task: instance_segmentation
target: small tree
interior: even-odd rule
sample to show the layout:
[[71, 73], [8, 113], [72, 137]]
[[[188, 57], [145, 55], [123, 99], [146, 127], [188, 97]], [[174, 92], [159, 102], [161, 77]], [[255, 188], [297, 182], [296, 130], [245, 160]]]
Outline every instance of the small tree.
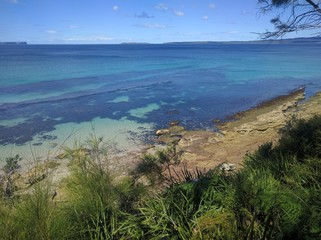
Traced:
[[293, 32], [304, 30], [308, 30], [319, 29], [321, 26], [321, 17], [320, 0], [258, 0], [258, 2], [261, 7], [261, 11], [264, 13], [272, 11], [276, 9], [283, 9], [282, 13], [283, 17], [279, 15], [270, 20], [273, 25], [274, 25], [275, 29], [274, 31], [267, 31], [261, 34], [261, 37], [264, 39], [281, 37], [288, 33]]
[[3, 186], [3, 196], [6, 198], [11, 198], [16, 190], [17, 187], [16, 186], [14, 178], [15, 173], [19, 170], [20, 167], [19, 162], [23, 159], [18, 155], [17, 155], [13, 157], [7, 157], [5, 160], [5, 164], [2, 170], [3, 170], [4, 174], [0, 181], [1, 181], [1, 185]]
[[[172, 167], [179, 164], [181, 159], [182, 151], [178, 151], [177, 148], [178, 143], [179, 142], [175, 141], [165, 149], [157, 150], [155, 154], [145, 154], [142, 158], [140, 163], [139, 163], [134, 171], [138, 175], [146, 175], [153, 184], [159, 181], [167, 181], [170, 185], [176, 182], [175, 176], [173, 176]], [[176, 173], [176, 177], [178, 177], [177, 175]]]

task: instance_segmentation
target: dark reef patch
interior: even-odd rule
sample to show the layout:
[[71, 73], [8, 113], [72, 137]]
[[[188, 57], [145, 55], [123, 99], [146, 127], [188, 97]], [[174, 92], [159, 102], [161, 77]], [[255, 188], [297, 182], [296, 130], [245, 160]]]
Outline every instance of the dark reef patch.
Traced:
[[[287, 94], [297, 87], [309, 83], [309, 79], [284, 78], [280, 79], [259, 79], [247, 83], [227, 80], [219, 69], [203, 69], [199, 70], [183, 70], [151, 80], [148, 84], [142, 85], [135, 83], [127, 83], [117, 88], [120, 90], [106, 91], [98, 91], [94, 94], [89, 93], [74, 97], [21, 104], [13, 104], [8, 107], [0, 107], [0, 120], [8, 121], [21, 118], [28, 119], [14, 126], [8, 126], [0, 125], [0, 145], [13, 144], [22, 145], [32, 140], [36, 135], [40, 136], [41, 141], [54, 140], [58, 137], [50, 134], [58, 124], [90, 122], [97, 118], [109, 118], [115, 120], [126, 119], [135, 121], [139, 123], [153, 123], [156, 129], [167, 127], [168, 123], [178, 121], [187, 129], [216, 129], [212, 119], [224, 120], [226, 116], [254, 107], [263, 102], [277, 96]], [[129, 110], [143, 108], [152, 103], [158, 104], [159, 108], [145, 114], [144, 118], [130, 115]], [[98, 82], [97, 78], [89, 78], [85, 80], [79, 79], [75, 82], [81, 84], [81, 81], [89, 81]], [[129, 101], [114, 102], [114, 100], [125, 95]], [[19, 91], [26, 91], [27, 86], [21, 86]], [[197, 83], [190, 76], [199, 76]], [[276, 88], [281, 80], [283, 88]], [[60, 83], [60, 88], [65, 87], [64, 83]], [[151, 133], [146, 130], [145, 136]], [[137, 137], [133, 132], [132, 138]], [[229, 87], [225, 86], [230, 83]], [[127, 88], [123, 87], [127, 84]]]

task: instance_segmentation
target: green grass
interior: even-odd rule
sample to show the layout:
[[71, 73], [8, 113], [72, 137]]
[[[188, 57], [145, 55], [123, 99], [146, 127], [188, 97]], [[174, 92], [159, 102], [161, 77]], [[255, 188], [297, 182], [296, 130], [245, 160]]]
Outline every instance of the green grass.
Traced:
[[[94, 134], [83, 144], [78, 144], [74, 149], [66, 149], [66, 154], [70, 159], [71, 174], [63, 183], [64, 201], [51, 200], [53, 189], [48, 177], [34, 184], [27, 191], [13, 191], [9, 198], [3, 191], [0, 201], [0, 239], [210, 239], [321, 239], [321, 117], [315, 117], [310, 120], [300, 120], [292, 119], [280, 133], [280, 141], [274, 146], [270, 143], [263, 144], [257, 151], [244, 157], [244, 167], [238, 171], [227, 173], [216, 168], [206, 173], [197, 172], [193, 173], [185, 170], [181, 173], [171, 172], [170, 166], [179, 161], [179, 153], [172, 147], [158, 152], [154, 155], [145, 155], [134, 176], [120, 178], [111, 173], [108, 163], [108, 156], [102, 139]], [[144, 174], [155, 178], [155, 186], [166, 180], [165, 188], [147, 188], [135, 182], [136, 177]], [[18, 169], [15, 161], [10, 161], [6, 169]], [[7, 178], [2, 178], [2, 190], [4, 185]], [[15, 185], [13, 177], [10, 184]]]

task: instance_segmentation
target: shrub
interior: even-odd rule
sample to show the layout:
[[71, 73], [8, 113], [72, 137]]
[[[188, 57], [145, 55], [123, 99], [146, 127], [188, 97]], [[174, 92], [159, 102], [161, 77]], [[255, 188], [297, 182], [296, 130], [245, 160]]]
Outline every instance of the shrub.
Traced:
[[316, 197], [316, 192], [319, 192], [321, 185], [321, 154], [320, 150], [321, 142], [321, 117], [314, 117], [309, 120], [302, 120], [292, 119], [288, 124], [281, 132], [281, 137], [277, 145], [274, 147], [269, 143], [260, 146], [256, 152], [246, 157], [243, 170], [238, 175], [238, 184], [236, 186], [236, 200], [241, 211], [237, 210], [238, 218], [238, 223], [243, 233], [245, 238], [252, 236], [256, 238], [291, 239], [317, 239], [321, 237], [321, 228], [319, 220], [321, 218], [320, 203], [320, 198]]
[[[166, 182], [160, 192], [150, 190], [147, 195], [145, 189], [130, 177], [117, 178], [111, 173], [106, 152], [102, 146], [102, 139], [93, 134], [85, 145], [79, 145], [74, 149], [67, 149], [67, 154], [71, 159], [71, 175], [67, 178], [65, 192], [67, 202], [52, 202], [52, 189], [48, 178], [40, 182], [36, 182], [28, 192], [19, 198], [13, 198], [9, 201], [0, 200], [0, 238], [9, 239], [321, 239], [321, 157], [319, 152], [321, 144], [320, 130], [321, 117], [315, 117], [310, 120], [292, 120], [283, 130], [281, 138], [276, 147], [269, 143], [264, 144], [255, 152], [246, 156], [243, 168], [237, 172], [227, 173], [216, 168], [206, 173], [198, 171], [192, 173], [185, 168], [179, 175], [171, 167], [178, 162], [180, 154], [172, 147], [144, 157], [139, 169], [141, 174], [157, 173], [160, 179]], [[18, 165], [16, 156], [9, 161], [7, 172], [14, 172]]]
[[196, 220], [196, 226], [197, 226], [194, 230], [192, 239], [205, 239], [210, 240], [214, 239], [221, 240], [237, 239], [237, 235], [236, 220], [234, 214], [228, 210], [223, 209], [219, 208], [217, 209], [212, 209], [208, 211], [203, 215]]
[[136, 178], [144, 174], [149, 179], [152, 184], [161, 183], [159, 182], [165, 183], [170, 185], [174, 183], [178, 180], [179, 176], [172, 170], [172, 166], [178, 165], [180, 163], [180, 159], [182, 152], [177, 150], [177, 142], [175, 142], [170, 146], [165, 149], [157, 150], [155, 154], [144, 154], [141, 160], [133, 172], [134, 175], [136, 175]]
[[116, 180], [115, 176], [111, 174], [108, 163], [106, 152], [101, 145], [102, 139], [92, 135], [87, 142], [87, 148], [82, 148], [73, 150], [69, 150], [72, 162], [75, 162], [71, 167], [71, 175], [66, 181], [68, 200], [69, 201], [65, 208], [69, 221], [73, 223], [74, 228], [72, 234], [73, 238], [78, 239], [118, 239], [127, 234], [132, 230], [128, 222], [129, 214], [134, 212], [133, 205], [140, 196], [141, 189], [135, 186], [133, 180], [128, 178]]
[[0, 239], [6, 239], [10, 240], [17, 239], [16, 236], [15, 238], [16, 232], [14, 228], [14, 219], [12, 213], [13, 215], [14, 210], [13, 206], [7, 202], [3, 201], [4, 200], [0, 198]]
[[278, 145], [274, 150], [284, 154], [293, 155], [297, 157], [301, 161], [308, 157], [321, 157], [321, 116], [315, 116], [308, 120], [301, 119], [293, 121], [289, 123], [290, 127], [286, 126], [281, 133], [281, 137], [279, 141]]
[[70, 224], [65, 218], [60, 205], [58, 207], [52, 199], [53, 193], [50, 182], [44, 181], [34, 185], [30, 193], [23, 195], [19, 201], [14, 204], [13, 219], [15, 232], [14, 239], [65, 239], [69, 236]]
[[4, 175], [0, 177], [0, 186], [3, 190], [1, 195], [5, 198], [8, 199], [12, 198], [17, 189], [16, 182], [16, 181], [18, 177], [17, 172], [20, 168], [19, 162], [23, 159], [18, 155], [13, 156], [15, 157], [7, 157], [5, 160], [5, 164], [3, 168], [2, 169], [4, 173]]
[[[216, 169], [200, 176], [200, 178], [177, 184], [177, 183], [172, 184], [160, 194], [150, 196], [145, 200], [140, 208], [142, 219], [142, 227], [147, 234], [147, 238], [155, 236], [162, 238], [191, 239], [193, 236], [206, 235], [208, 230], [201, 228], [207, 224], [199, 219], [209, 211], [216, 210], [220, 208], [232, 206], [233, 189], [232, 191], [231, 186], [233, 175], [227, 176]], [[214, 226], [219, 231], [220, 227]]]

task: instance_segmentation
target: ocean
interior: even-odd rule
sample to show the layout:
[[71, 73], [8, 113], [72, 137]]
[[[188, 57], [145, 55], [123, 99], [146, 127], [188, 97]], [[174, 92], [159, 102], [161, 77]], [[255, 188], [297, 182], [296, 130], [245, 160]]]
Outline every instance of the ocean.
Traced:
[[41, 157], [59, 153], [62, 146], [71, 146], [77, 142], [83, 142], [93, 131], [98, 135], [102, 135], [111, 149], [121, 152], [136, 149], [143, 143], [151, 141], [156, 129], [166, 127], [170, 121], [178, 121], [188, 129], [204, 129], [215, 131], [214, 119], [224, 120], [228, 116], [253, 107], [261, 103], [305, 86], [307, 98], [321, 89], [321, 44], [315, 43], [303, 44], [187, 44], [130, 44], [108, 45], [24, 45], [0, 46], [0, 149], [2, 158], [18, 154], [27, 159], [33, 156]]

